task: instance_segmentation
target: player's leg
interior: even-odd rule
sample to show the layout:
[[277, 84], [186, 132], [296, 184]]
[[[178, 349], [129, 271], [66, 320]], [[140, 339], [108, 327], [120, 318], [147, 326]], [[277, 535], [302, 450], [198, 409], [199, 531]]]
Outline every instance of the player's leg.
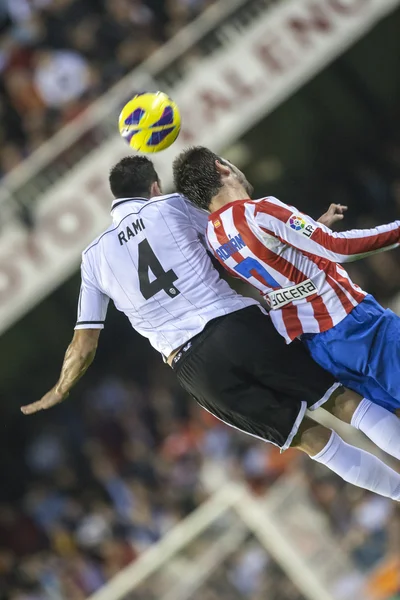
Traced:
[[311, 407], [325, 403], [336, 388], [333, 377], [313, 362], [301, 344], [287, 347], [267, 319], [255, 309], [245, 309], [210, 325], [207, 331], [195, 338], [187, 352], [183, 353], [173, 367], [182, 386], [206, 409], [227, 424], [262, 440], [273, 443], [284, 450], [293, 445], [307, 453], [315, 460], [325, 465], [349, 482], [400, 501], [400, 476], [373, 456], [365, 452], [347, 445], [336, 434], [304, 417], [307, 406]]
[[400, 420], [396, 415], [382, 407], [364, 398], [355, 392], [347, 388], [341, 387], [333, 393], [330, 399], [324, 404], [323, 408], [342, 421], [351, 425], [362, 432], [381, 449], [390, 455], [400, 460]]
[[400, 502], [400, 475], [371, 454], [348, 444], [342, 440], [338, 434], [321, 425], [317, 424], [310, 419], [305, 418], [292, 442], [292, 446], [306, 453], [314, 460], [324, 465], [338, 475], [347, 482], [359, 487], [369, 490]]

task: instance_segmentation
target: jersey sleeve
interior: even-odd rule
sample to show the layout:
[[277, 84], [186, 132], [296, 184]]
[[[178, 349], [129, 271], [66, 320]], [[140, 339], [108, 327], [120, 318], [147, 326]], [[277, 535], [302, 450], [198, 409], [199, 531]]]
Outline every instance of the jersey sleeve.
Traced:
[[103, 293], [96, 285], [91, 274], [89, 265], [87, 263], [87, 259], [83, 258], [81, 269], [81, 286], [78, 304], [78, 314], [75, 329], [103, 329], [107, 311], [109, 300], [108, 296]]
[[255, 220], [259, 227], [277, 237], [283, 242], [310, 254], [325, 258], [333, 262], [342, 263], [354, 261], [376, 253], [392, 249], [399, 245], [400, 237], [400, 220], [392, 223], [375, 227], [371, 229], [351, 230], [343, 232], [334, 232], [324, 225], [303, 214], [293, 207], [286, 205], [275, 198], [267, 198], [256, 203]]

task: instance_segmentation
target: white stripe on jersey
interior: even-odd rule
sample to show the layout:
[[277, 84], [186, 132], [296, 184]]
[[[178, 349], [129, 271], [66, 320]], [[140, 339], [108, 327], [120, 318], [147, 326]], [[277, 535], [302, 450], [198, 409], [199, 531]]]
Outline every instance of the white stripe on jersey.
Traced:
[[[240, 233], [235, 224], [233, 218], [233, 208], [228, 208], [221, 216], [221, 221], [225, 232], [229, 232], [228, 237], [233, 238], [237, 236]], [[287, 285], [287, 278], [269, 264], [268, 271], [271, 275], [282, 287]], [[247, 245], [240, 250], [240, 257], [258, 259], [257, 256]], [[251, 276], [246, 279], [246, 281], [263, 292], [265, 285], [260, 283], [259, 281], [255, 276]], [[238, 263], [232, 256], [225, 261], [224, 266], [226, 265], [231, 269], [238, 273], [235, 269]], [[265, 234], [260, 229], [261, 233], [260, 235], [259, 233], [260, 241], [265, 245], [263, 241], [264, 237], [269, 244], [272, 245], [272, 236]], [[251, 227], [251, 221], [249, 218], [246, 224], [253, 230]], [[275, 237], [275, 248], [278, 250], [276, 242], [280, 245]], [[265, 246], [269, 248], [271, 246]]]
[[[400, 221], [368, 230], [354, 230], [336, 234], [324, 226], [274, 198], [267, 198], [258, 201], [247, 200], [232, 202], [209, 216], [208, 233], [209, 241], [218, 259], [225, 267], [256, 287], [265, 295], [279, 289], [295, 286], [293, 294], [298, 290], [298, 299], [272, 311], [270, 315], [276, 327], [288, 342], [304, 333], [318, 333], [331, 328], [345, 318], [358, 303], [362, 301], [366, 293], [351, 281], [347, 273], [336, 261], [347, 262], [354, 259], [398, 246], [400, 234]], [[310, 297], [300, 285], [310, 279], [319, 291]]]

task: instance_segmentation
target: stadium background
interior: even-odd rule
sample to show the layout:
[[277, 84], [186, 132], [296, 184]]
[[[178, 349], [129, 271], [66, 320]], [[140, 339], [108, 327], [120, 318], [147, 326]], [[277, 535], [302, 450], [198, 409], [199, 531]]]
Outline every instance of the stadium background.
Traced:
[[[129, 329], [124, 318], [111, 308], [94, 365], [64, 406], [30, 419], [21, 417], [18, 406], [36, 399], [53, 384], [74, 323], [79, 277], [77, 272], [5, 332], [0, 339], [1, 434], [0, 439], [0, 597], [5, 600], [83, 599], [93, 593], [206, 499], [216, 463], [229, 478], [244, 478], [258, 496], [271, 489], [280, 476], [300, 472], [316, 514], [326, 521], [341, 551], [350, 557], [356, 573], [367, 574], [370, 597], [385, 600], [400, 598], [400, 512], [390, 502], [342, 484], [334, 475], [289, 451], [281, 457], [274, 449], [227, 430], [198, 409], [178, 388], [172, 374], [146, 342]], [[242, 167], [256, 188], [256, 196], [274, 195], [317, 217], [333, 201], [350, 206], [344, 227], [367, 227], [400, 217], [400, 9], [380, 22], [371, 32], [229, 147], [225, 153]], [[3, 177], [120, 78], [140, 64], [211, 3], [200, 0], [112, 0], [101, 2], [84, 0], [3, 0], [0, 4], [1, 32], [0, 67], [1, 146], [0, 169]], [[253, 537], [236, 551], [198, 594], [200, 599], [301, 600], [305, 598]], [[385, 305], [400, 311], [400, 252], [382, 253], [348, 268], [353, 278]], [[18, 219], [29, 232], [36, 227], [30, 202], [19, 205]], [[160, 597], [145, 589], [137, 600]], [[61, 70], [64, 78], [59, 85], [53, 84]], [[338, 583], [351, 589], [351, 581]]]

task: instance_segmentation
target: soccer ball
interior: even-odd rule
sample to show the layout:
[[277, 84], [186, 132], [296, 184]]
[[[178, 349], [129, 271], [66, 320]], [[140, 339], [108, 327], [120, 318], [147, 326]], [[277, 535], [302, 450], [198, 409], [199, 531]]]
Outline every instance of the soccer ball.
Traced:
[[160, 92], [150, 93], [136, 94], [123, 108], [119, 118], [119, 130], [121, 135], [132, 148], [143, 153], [155, 153], [166, 149], [175, 141], [179, 134], [181, 125], [181, 119], [178, 107], [165, 93]]

